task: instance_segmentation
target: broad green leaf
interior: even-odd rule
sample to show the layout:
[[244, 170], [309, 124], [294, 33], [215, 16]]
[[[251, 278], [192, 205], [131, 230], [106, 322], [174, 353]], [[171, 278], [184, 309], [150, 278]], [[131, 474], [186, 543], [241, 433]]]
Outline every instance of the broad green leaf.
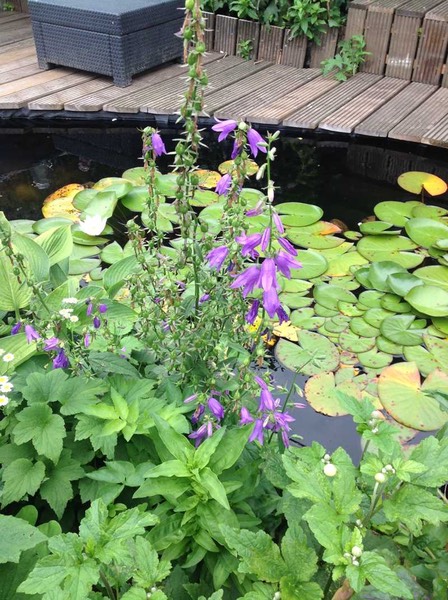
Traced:
[[294, 574], [294, 579], [298, 582], [305, 582], [310, 580], [317, 571], [317, 555], [310, 546], [307, 537], [298, 523], [291, 523], [282, 540], [281, 545], [281, 550], [283, 558], [290, 572]]
[[40, 488], [40, 494], [43, 499], [47, 501], [58, 517], [62, 518], [64, 511], [69, 500], [73, 499], [73, 491], [71, 482], [79, 479], [84, 475], [84, 471], [79, 462], [71, 458], [70, 452], [64, 449], [58, 462], [54, 467], [50, 468], [46, 474], [46, 479]]
[[434, 317], [445, 317], [448, 313], [448, 290], [443, 289], [432, 285], [423, 285], [421, 286], [417, 286], [410, 290], [404, 299], [417, 311]]
[[276, 346], [275, 352], [277, 358], [283, 365], [292, 370], [301, 372], [309, 375], [313, 375], [325, 371], [331, 371], [336, 369], [339, 364], [339, 353], [334, 344], [324, 336], [319, 334], [301, 330], [298, 334], [298, 339], [300, 346], [282, 338]]
[[318, 583], [312, 582], [308, 582], [300, 583], [295, 579], [294, 575], [288, 575], [281, 578], [280, 582], [281, 600], [318, 600], [323, 598], [323, 592]]
[[411, 484], [407, 484], [394, 493], [392, 497], [384, 501], [384, 511], [387, 519], [393, 522], [403, 523], [414, 535], [421, 535], [423, 523], [430, 523], [434, 525], [438, 525], [448, 521], [448, 506], [439, 498], [435, 494], [431, 492]]
[[193, 447], [186, 437], [176, 431], [168, 422], [156, 415], [152, 415], [160, 437], [167, 450], [177, 459], [182, 462], [193, 459], [194, 453]]
[[2, 504], [4, 506], [20, 500], [27, 494], [33, 496], [38, 490], [45, 475], [45, 466], [43, 462], [39, 461], [34, 463], [30, 460], [26, 458], [18, 458], [9, 464], [3, 471], [3, 479], [4, 485], [1, 498]]
[[9, 311], [16, 311], [29, 305], [32, 294], [31, 288], [21, 279], [20, 283], [18, 278], [13, 272], [13, 267], [11, 261], [6, 255], [4, 249], [0, 245], [0, 280], [2, 284], [0, 287], [0, 310]]
[[57, 463], [63, 447], [63, 440], [66, 435], [64, 419], [62, 417], [53, 413], [50, 407], [42, 403], [36, 403], [31, 406], [24, 409], [15, 416], [19, 422], [14, 428], [13, 433], [15, 442], [20, 445], [31, 440], [38, 454], [45, 456], [50, 459], [53, 463]]
[[42, 247], [49, 259], [50, 265], [54, 265], [71, 256], [73, 249], [73, 240], [70, 226], [61, 226], [46, 231], [35, 239], [36, 243]]
[[16, 518], [12, 516], [0, 515], [0, 563], [12, 562], [19, 563], [21, 553], [29, 549], [33, 548], [38, 544], [46, 540], [47, 536], [42, 533], [35, 527], [20, 518]]
[[191, 476], [190, 470], [186, 467], [184, 463], [176, 459], [174, 460], [165, 461], [159, 465], [153, 467], [144, 475], [148, 478], [169, 477], [187, 477], [187, 478]]
[[30, 268], [32, 276], [35, 278], [36, 282], [43, 282], [48, 280], [49, 275], [50, 263], [49, 258], [43, 248], [30, 238], [24, 235], [14, 234], [12, 240], [14, 250], [22, 254], [25, 258], [25, 262], [27, 262]]
[[227, 429], [225, 436], [220, 440], [218, 448], [211, 457], [208, 464], [211, 470], [218, 475], [220, 475], [224, 471], [232, 467], [240, 457], [247, 443], [249, 435], [248, 427], [240, 427], [228, 430]]
[[213, 471], [208, 467], [206, 467], [200, 471], [199, 478], [199, 483], [205, 488], [212, 498], [218, 502], [222, 506], [228, 510], [230, 510], [230, 507], [225, 489], [223, 485]]

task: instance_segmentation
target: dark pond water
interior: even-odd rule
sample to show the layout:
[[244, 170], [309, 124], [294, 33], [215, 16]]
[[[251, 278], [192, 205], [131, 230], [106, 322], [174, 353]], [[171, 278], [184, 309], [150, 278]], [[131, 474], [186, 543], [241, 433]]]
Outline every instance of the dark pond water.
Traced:
[[[300, 138], [296, 136], [282, 136], [277, 144], [278, 155], [274, 164], [273, 177], [279, 189], [278, 200], [308, 202], [322, 206], [326, 220], [341, 219], [352, 229], [364, 218], [372, 214], [375, 204], [384, 200], [406, 200], [415, 198], [402, 191], [396, 184], [397, 177], [405, 171], [416, 170], [433, 173], [448, 181], [448, 151], [433, 151], [428, 148], [406, 145], [387, 148], [358, 142], [341, 141], [335, 138]], [[10, 219], [41, 219], [41, 205], [47, 195], [68, 183], [86, 183], [108, 176], [119, 176], [126, 169], [141, 165], [141, 144], [137, 128], [117, 128], [112, 129], [92, 128], [13, 130], [0, 129], [0, 207]], [[295, 429], [307, 445], [313, 440], [319, 441], [330, 451], [341, 445], [356, 459], [360, 453], [359, 441], [350, 417], [330, 418], [306, 408], [295, 413], [296, 420]], [[201, 167], [214, 169], [229, 156], [231, 147], [217, 143], [215, 137], [206, 138], [207, 148], [202, 152]], [[287, 386], [291, 384], [291, 372], [276, 366], [276, 379], [279, 384]], [[173, 131], [162, 131], [168, 149], [173, 149], [176, 135]], [[447, 205], [448, 197], [439, 197], [437, 201]], [[166, 157], [164, 167], [168, 169], [170, 161]], [[296, 382], [302, 385], [303, 379]]]

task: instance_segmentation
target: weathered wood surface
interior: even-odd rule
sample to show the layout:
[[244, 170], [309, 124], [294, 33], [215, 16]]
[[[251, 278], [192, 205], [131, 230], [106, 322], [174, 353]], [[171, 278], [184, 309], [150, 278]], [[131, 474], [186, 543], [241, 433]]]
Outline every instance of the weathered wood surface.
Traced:
[[214, 44], [213, 49], [216, 51], [223, 52], [231, 55], [235, 54], [236, 48], [237, 32], [238, 18], [220, 15], [216, 15], [215, 18]]
[[[441, 88], [423, 83], [410, 83], [408, 73], [400, 72], [400, 78], [384, 77], [378, 74], [361, 73], [340, 84], [330, 77], [321, 77], [319, 69], [303, 69], [290, 65], [304, 60], [303, 49], [297, 39], [289, 49], [287, 38], [277, 44], [273, 58], [287, 64], [274, 64], [268, 61], [248, 62], [239, 57], [213, 52], [206, 54], [205, 61], [210, 83], [205, 93], [205, 109], [207, 114], [219, 118], [244, 118], [254, 124], [350, 132], [362, 135], [406, 140], [448, 147], [448, 87]], [[38, 71], [33, 41], [21, 32], [28, 18], [10, 20], [17, 34], [13, 41], [6, 25], [8, 19], [0, 15], [0, 45], [9, 40], [0, 53], [0, 110], [25, 108], [31, 111], [71, 111], [84, 112], [107, 111], [112, 115], [118, 113], [174, 115], [178, 111], [185, 88], [185, 66], [172, 63], [135, 77], [131, 86], [125, 90], [115, 87], [110, 78], [64, 68]], [[396, 9], [395, 17], [417, 18], [414, 13], [424, 9], [417, 2], [425, 2], [432, 8], [424, 15], [432, 14], [432, 22], [445, 24], [443, 7], [448, 1], [444, 0], [434, 7], [435, 0], [409, 0]], [[356, 0], [357, 10], [366, 12], [378, 3], [387, 8], [400, 0]], [[241, 37], [250, 31], [241, 29]], [[448, 74], [443, 80], [448, 86]]]
[[282, 52], [281, 63], [290, 66], [301, 68], [304, 66], [307, 47], [307, 39], [304, 35], [293, 39], [290, 38], [290, 30], [286, 28], [284, 38], [284, 43]]

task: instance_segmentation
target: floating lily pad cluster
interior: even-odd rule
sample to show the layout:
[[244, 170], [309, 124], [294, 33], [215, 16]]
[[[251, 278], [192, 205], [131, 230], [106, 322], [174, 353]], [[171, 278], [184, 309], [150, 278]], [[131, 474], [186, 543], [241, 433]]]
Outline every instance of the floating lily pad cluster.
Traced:
[[[285, 226], [287, 238], [297, 246], [302, 269], [293, 271], [293, 278], [282, 282], [281, 302], [290, 309], [290, 322], [274, 326], [274, 332], [280, 339], [275, 350], [278, 361], [288, 368], [309, 376], [305, 389], [308, 401], [317, 411], [334, 416], [344, 414], [336, 392], [341, 391], [360, 399], [366, 396], [378, 408], [384, 407], [393, 418], [404, 426], [419, 430], [432, 430], [444, 424], [448, 418], [431, 395], [432, 391], [448, 392], [448, 210], [416, 200], [405, 202], [382, 201], [374, 208], [375, 218], [360, 224], [359, 231], [344, 231], [340, 223], [322, 220], [323, 210], [317, 206], [296, 202], [286, 202], [276, 206]], [[49, 218], [36, 222], [16, 222], [21, 232], [42, 234], [54, 227], [71, 227], [74, 242], [74, 253], [70, 259], [70, 275], [90, 273], [92, 279], [102, 279], [100, 260], [113, 265], [106, 273], [108, 287], [119, 285], [123, 274], [132, 269], [134, 257], [129, 246], [122, 247], [116, 242], [104, 245], [108, 240], [102, 236], [112, 231], [108, 225], [101, 236], [92, 237], [80, 231], [77, 221], [81, 215], [99, 213], [110, 216], [117, 205], [140, 214], [145, 224], [147, 199], [146, 172], [141, 166], [126, 171], [121, 178], [108, 178], [100, 181], [89, 190], [75, 184], [64, 188], [45, 201], [43, 212]], [[213, 190], [220, 176], [218, 172], [199, 170], [199, 187], [191, 204], [200, 210], [200, 218], [214, 234], [220, 233], [224, 204]], [[157, 222], [159, 228], [166, 232], [173, 232], [178, 219], [172, 203], [177, 187], [176, 174], [157, 174], [156, 185], [160, 195]], [[408, 173], [400, 176], [399, 185], [412, 193], [436, 195], [446, 192], [446, 184], [437, 177], [424, 173]], [[250, 208], [263, 196], [259, 190], [244, 187], [241, 193]], [[268, 217], [262, 215], [249, 219], [250, 232], [260, 230], [268, 225]], [[229, 172], [231, 161], [218, 166], [221, 173]]]

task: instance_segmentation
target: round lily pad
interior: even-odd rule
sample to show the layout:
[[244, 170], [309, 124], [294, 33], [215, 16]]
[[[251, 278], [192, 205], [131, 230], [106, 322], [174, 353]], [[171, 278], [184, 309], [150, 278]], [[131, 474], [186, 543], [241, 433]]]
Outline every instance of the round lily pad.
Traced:
[[411, 312], [412, 310], [411, 306], [399, 296], [394, 294], [385, 294], [381, 301], [381, 307], [386, 310], [392, 312], [403, 314]]
[[125, 196], [121, 197], [121, 203], [127, 208], [132, 211], [137, 212], [142, 212], [147, 206], [149, 197], [148, 190], [147, 186], [136, 186], [128, 192]]
[[407, 270], [395, 262], [391, 261], [381, 261], [379, 262], [373, 262], [370, 267], [369, 274], [369, 280], [375, 289], [377, 290], [386, 292], [391, 290], [387, 282], [389, 275], [397, 273], [407, 273]]
[[438, 363], [433, 354], [421, 345], [412, 346], [404, 347], [403, 352], [405, 358], [408, 362], [412, 362], [416, 363], [419, 370], [422, 375], [426, 377], [433, 371], [439, 367]]
[[387, 279], [387, 283], [391, 291], [395, 294], [401, 296], [405, 296], [412, 288], [424, 284], [421, 280], [413, 274], [406, 272], [397, 272], [389, 275]]
[[424, 338], [425, 345], [435, 358], [441, 370], [448, 372], [448, 340], [444, 339], [440, 339], [433, 336], [425, 335]]
[[421, 203], [419, 205], [413, 208], [412, 212], [412, 216], [418, 218], [423, 218], [438, 219], [443, 216], [445, 216], [448, 212], [447, 210], [441, 207], [437, 206], [428, 205]]
[[306, 307], [311, 305], [313, 301], [313, 298], [305, 296], [299, 293], [282, 293], [279, 295], [279, 299], [282, 304], [285, 304], [288, 308], [295, 309]]
[[[247, 159], [243, 165], [246, 171], [247, 175], [251, 176], [257, 173], [259, 167], [257, 163], [251, 159]], [[234, 167], [234, 160], [227, 160], [219, 165], [218, 169], [220, 173], [225, 174], [229, 173]]]
[[448, 225], [440, 221], [426, 218], [414, 218], [407, 221], [405, 228], [409, 238], [418, 245], [427, 249], [441, 239], [448, 238]]
[[340, 333], [348, 328], [350, 322], [350, 318], [342, 315], [339, 315], [334, 317], [330, 317], [325, 324], [327, 330], [333, 333]]
[[304, 390], [306, 399], [313, 409], [323, 414], [334, 417], [348, 414], [342, 407], [338, 399], [336, 392], [335, 375], [331, 372], [325, 372], [313, 376], [306, 382]]
[[393, 357], [389, 354], [381, 352], [374, 348], [370, 350], [362, 353], [358, 353], [358, 358], [361, 364], [366, 368], [378, 370], [383, 368], [389, 365], [392, 361]]
[[218, 194], [210, 190], [203, 190], [199, 189], [195, 191], [193, 198], [189, 201], [191, 206], [200, 207], [205, 207], [210, 205], [216, 202], [218, 202], [219, 198]]
[[337, 305], [338, 310], [344, 315], [350, 317], [356, 317], [364, 315], [364, 310], [360, 309], [358, 306], [353, 304], [349, 302], [339, 301]]
[[278, 324], [273, 327], [273, 334], [278, 337], [286, 339], [294, 342], [298, 342], [298, 333], [299, 329], [291, 324], [290, 322], [283, 322], [282, 324]]
[[414, 287], [405, 297], [405, 300], [416, 310], [424, 314], [435, 317], [445, 317], [448, 313], [448, 291], [436, 286], [428, 285]]
[[156, 186], [158, 193], [164, 196], [170, 197], [174, 197], [178, 186], [177, 181], [177, 177], [178, 177], [176, 173], [170, 173], [166, 174], [156, 174]]
[[353, 268], [368, 264], [368, 260], [362, 256], [356, 251], [352, 251], [330, 260], [326, 275], [336, 278], [345, 276], [349, 273], [351, 273]]
[[359, 362], [356, 354], [345, 350], [341, 350], [343, 351], [340, 351], [340, 359], [341, 365], [355, 365]]
[[275, 206], [276, 211], [282, 216], [282, 221], [285, 226], [300, 227], [311, 225], [317, 222], [323, 216], [323, 210], [319, 207], [314, 205], [301, 203], [302, 202], [287, 202], [285, 203], [281, 203]]
[[322, 326], [325, 321], [324, 317], [319, 317], [315, 316], [314, 308], [307, 307], [292, 311], [290, 317], [291, 323], [295, 326], [303, 329], [310, 330], [316, 329], [320, 326]]
[[364, 305], [370, 308], [379, 308], [381, 304], [380, 305], [380, 301], [384, 294], [385, 293], [373, 290], [369, 290], [362, 292], [359, 296], [359, 301]]
[[376, 328], [380, 328], [381, 324], [384, 320], [384, 319], [388, 317], [393, 316], [393, 313], [389, 311], [382, 308], [371, 308], [366, 311], [363, 316], [364, 320], [371, 326]]
[[433, 265], [424, 267], [417, 269], [413, 274], [428, 285], [435, 285], [448, 291], [448, 267], [441, 266], [437, 265]]
[[375, 205], [374, 212], [378, 219], [388, 222], [397, 227], [403, 227], [409, 218], [413, 216], [413, 208], [420, 205], [423, 203], [416, 201], [403, 202], [393, 201], [385, 201]]
[[94, 184], [93, 189], [100, 191], [114, 192], [117, 198], [121, 198], [131, 191], [133, 184], [129, 181], [125, 179], [113, 177], [109, 177], [100, 180]]
[[448, 336], [448, 317], [434, 317], [432, 320], [434, 326], [440, 331], [447, 336]]
[[403, 354], [403, 346], [392, 341], [380, 335], [376, 339], [376, 344], [377, 348], [381, 351], [395, 356], [399, 356]]
[[319, 334], [306, 331], [302, 331], [298, 334], [299, 344], [295, 344], [286, 340], [281, 339], [276, 346], [275, 353], [277, 360], [286, 367], [292, 370], [308, 375], [312, 375], [320, 373], [324, 371], [334, 371], [339, 365], [339, 353], [335, 345], [323, 336]]
[[329, 260], [332, 260], [348, 252], [353, 248], [354, 244], [350, 242], [343, 241], [339, 246], [333, 248], [323, 249], [319, 249], [319, 253], [324, 256]]
[[344, 237], [345, 237], [349, 240], [355, 241], [359, 240], [362, 236], [362, 234], [360, 232], [348, 230], [343, 233]]
[[410, 171], [400, 175], [397, 180], [398, 185], [408, 192], [415, 194], [420, 194], [423, 190], [431, 196], [435, 196], [443, 194], [447, 191], [447, 184], [442, 179], [435, 175], [428, 173], [417, 171]]
[[342, 332], [339, 336], [339, 343], [342, 349], [351, 352], [357, 353], [362, 352], [366, 352], [372, 349], [375, 345], [375, 337], [369, 338], [359, 336], [350, 331], [346, 332]]
[[359, 336], [369, 338], [376, 337], [379, 333], [379, 328], [374, 327], [370, 325], [366, 322], [364, 318], [360, 317], [355, 317], [350, 320], [349, 326], [351, 331], [355, 334]]
[[341, 228], [331, 223], [323, 221], [318, 221], [317, 223], [304, 227], [292, 227], [287, 229], [286, 237], [292, 242], [298, 245], [306, 248], [319, 249], [332, 248], [338, 246], [344, 242], [343, 238], [336, 237], [333, 233], [339, 233]]
[[338, 315], [339, 314], [338, 310], [336, 310], [330, 309], [318, 303], [316, 303], [314, 307], [315, 312], [317, 316], [326, 317], [333, 317]]
[[421, 343], [423, 331], [410, 328], [414, 322], [415, 318], [413, 315], [401, 314], [388, 317], [383, 320], [380, 327], [381, 334], [388, 339], [393, 342], [400, 345], [407, 346], [419, 345]]
[[213, 233], [217, 234], [221, 231], [222, 227], [222, 217], [224, 209], [221, 203], [218, 202], [216, 203], [204, 208], [199, 215], [199, 220], [204, 223], [208, 224], [208, 230]]
[[199, 180], [198, 186], [203, 188], [210, 189], [215, 188], [217, 184], [221, 178], [221, 174], [215, 171], [207, 170], [203, 169], [199, 169], [195, 171], [195, 175], [198, 176]]
[[423, 431], [430, 431], [441, 428], [448, 420], [448, 414], [440, 409], [437, 401], [424, 393], [430, 391], [440, 391], [448, 393], [448, 375], [438, 370], [432, 372], [422, 385], [419, 371], [415, 362], [402, 362], [385, 368], [379, 376], [378, 387], [379, 396], [382, 404], [392, 417], [406, 426]]
[[366, 258], [371, 261], [376, 261], [387, 260], [387, 255], [389, 254], [412, 250], [416, 248], [418, 245], [408, 238], [403, 236], [391, 236], [387, 237], [371, 236], [365, 236], [357, 243], [357, 251]]
[[393, 224], [388, 222], [382, 221], [368, 221], [361, 224], [360, 227], [360, 231], [365, 235], [397, 235], [401, 232], [398, 230], [392, 230]]
[[316, 302], [325, 307], [332, 310], [336, 310], [339, 301], [356, 303], [356, 297], [352, 292], [331, 284], [319, 284], [314, 287], [313, 294]]
[[146, 184], [149, 175], [147, 170], [143, 167], [135, 167], [125, 171], [122, 175], [122, 178], [131, 181], [134, 185], [138, 186], [142, 186]]
[[302, 269], [292, 269], [292, 278], [305, 279], [309, 279], [317, 277], [325, 273], [328, 267], [328, 263], [326, 259], [317, 252], [312, 250], [298, 250], [297, 259], [302, 265]]
[[288, 279], [285, 277], [280, 280], [280, 285], [283, 292], [292, 293], [299, 293], [304, 294], [314, 285], [310, 282], [298, 279]]
[[372, 283], [371, 285], [368, 275], [369, 277], [370, 268], [367, 266], [363, 266], [365, 267], [360, 267], [354, 274], [354, 276], [358, 283], [362, 285], [363, 287], [367, 288], [372, 287]]

